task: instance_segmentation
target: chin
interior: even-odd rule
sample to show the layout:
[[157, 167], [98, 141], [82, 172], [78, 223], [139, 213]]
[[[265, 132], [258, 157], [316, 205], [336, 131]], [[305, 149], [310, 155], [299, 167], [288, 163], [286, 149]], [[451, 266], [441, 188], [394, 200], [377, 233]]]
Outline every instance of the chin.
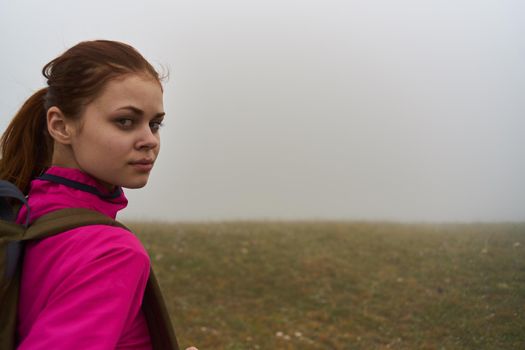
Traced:
[[127, 185], [122, 186], [123, 188], [130, 189], [139, 189], [145, 187], [145, 184], [141, 185], [133, 185], [125, 186]]
[[134, 181], [125, 183], [121, 185], [122, 187], [130, 189], [137, 189], [145, 187], [148, 181], [147, 180], [138, 181]]

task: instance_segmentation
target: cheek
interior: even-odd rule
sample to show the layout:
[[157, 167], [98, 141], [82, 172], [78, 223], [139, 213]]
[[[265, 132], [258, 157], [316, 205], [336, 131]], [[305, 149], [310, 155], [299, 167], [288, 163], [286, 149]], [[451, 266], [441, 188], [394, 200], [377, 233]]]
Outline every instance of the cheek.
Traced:
[[99, 147], [103, 147], [104, 148], [109, 152], [122, 152], [129, 149], [130, 148], [132, 144], [131, 140], [130, 139], [122, 136], [112, 136], [99, 140]]
[[93, 130], [93, 132], [85, 133], [82, 135], [77, 143], [75, 153], [82, 156], [84, 159], [95, 162], [107, 162], [108, 160], [117, 158], [126, 154], [129, 150], [131, 143], [131, 141], [121, 135], [116, 135], [113, 133], [105, 131], [100, 128], [99, 130]]

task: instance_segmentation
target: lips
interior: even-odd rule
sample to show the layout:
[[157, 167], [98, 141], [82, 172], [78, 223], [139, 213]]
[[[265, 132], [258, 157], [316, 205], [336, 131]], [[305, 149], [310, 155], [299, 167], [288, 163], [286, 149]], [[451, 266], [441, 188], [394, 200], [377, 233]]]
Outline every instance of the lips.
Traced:
[[141, 160], [129, 162], [134, 165], [135, 164], [139, 164], [144, 165], [153, 164], [154, 162], [154, 160], [152, 159], [141, 159]]
[[149, 171], [152, 169], [154, 162], [154, 160], [150, 159], [140, 159], [142, 160], [134, 161], [133, 161], [129, 163], [136, 169], [140, 171], [148, 172]]

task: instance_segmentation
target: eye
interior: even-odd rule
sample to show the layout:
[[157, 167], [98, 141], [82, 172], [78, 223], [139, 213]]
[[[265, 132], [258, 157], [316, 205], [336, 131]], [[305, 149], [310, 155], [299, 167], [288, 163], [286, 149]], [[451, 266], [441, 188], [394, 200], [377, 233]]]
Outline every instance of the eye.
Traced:
[[120, 118], [116, 120], [117, 125], [125, 129], [130, 129], [133, 124], [133, 120], [128, 118]]
[[164, 125], [162, 121], [153, 121], [151, 122], [150, 123], [150, 127], [153, 132], [156, 132]]

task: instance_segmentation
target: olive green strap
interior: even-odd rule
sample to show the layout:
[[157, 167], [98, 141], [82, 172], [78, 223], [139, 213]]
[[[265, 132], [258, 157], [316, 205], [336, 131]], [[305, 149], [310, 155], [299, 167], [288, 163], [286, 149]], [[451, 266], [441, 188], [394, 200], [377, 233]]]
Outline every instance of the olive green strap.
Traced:
[[147, 307], [143, 307], [143, 311], [146, 318], [152, 342], [152, 346], [154, 350], [179, 350], [179, 348], [175, 332], [167, 309], [165, 303], [162, 292], [152, 268], [150, 270], [150, 274], [143, 297], [143, 306], [147, 304]]
[[93, 210], [81, 208], [65, 208], [46, 214], [39, 218], [33, 223], [29, 227], [26, 231], [24, 239], [39, 239], [47, 237], [66, 231], [83, 226], [92, 225], [106, 225], [120, 227], [130, 231], [127, 227], [122, 224], [103, 214]]

